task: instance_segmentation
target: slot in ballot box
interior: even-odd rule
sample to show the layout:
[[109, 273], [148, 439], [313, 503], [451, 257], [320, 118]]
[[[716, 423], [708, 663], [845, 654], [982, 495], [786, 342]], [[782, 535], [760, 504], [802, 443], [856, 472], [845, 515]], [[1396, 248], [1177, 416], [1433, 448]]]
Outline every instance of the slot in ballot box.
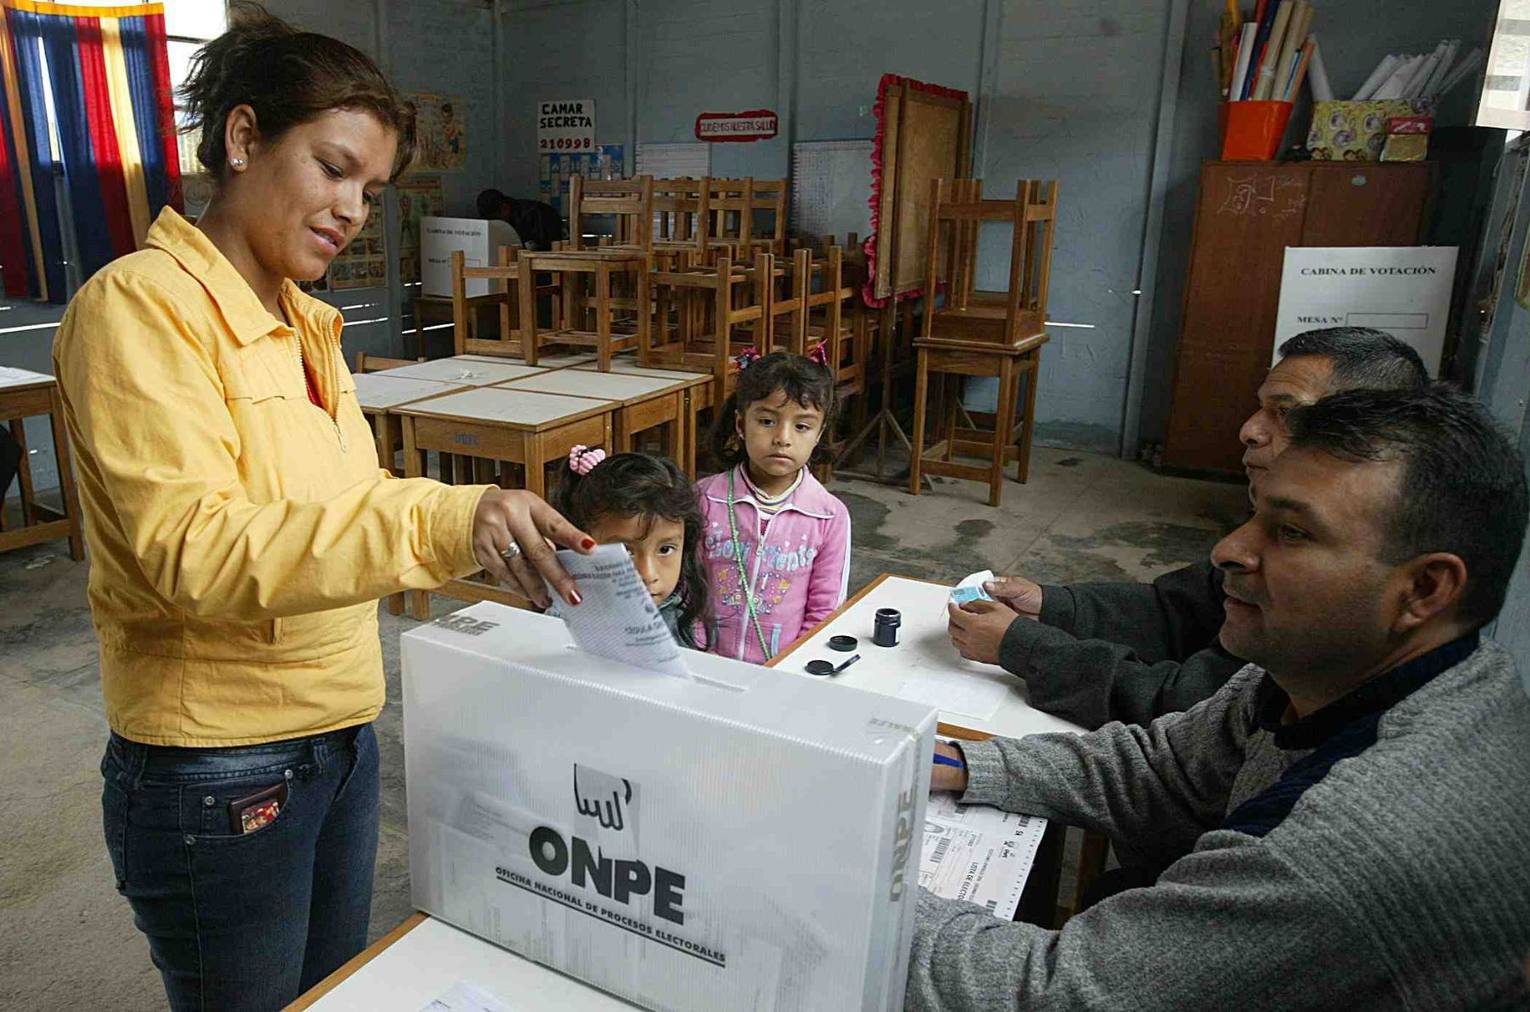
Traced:
[[907, 973], [936, 712], [928, 706], [694, 652], [684, 653], [693, 679], [650, 672], [578, 651], [561, 620], [484, 602], [402, 636], [405, 749], [413, 901], [417, 909], [651, 1009], [833, 1010], [901, 1008]]

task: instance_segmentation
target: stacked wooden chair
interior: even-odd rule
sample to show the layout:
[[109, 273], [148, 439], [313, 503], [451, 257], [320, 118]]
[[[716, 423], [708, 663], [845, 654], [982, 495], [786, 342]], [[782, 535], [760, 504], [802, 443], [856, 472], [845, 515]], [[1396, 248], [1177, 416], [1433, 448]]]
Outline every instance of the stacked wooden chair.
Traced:
[[[933, 474], [988, 482], [990, 506], [1001, 502], [1003, 470], [1008, 461], [1017, 463], [1017, 481], [1027, 481], [1041, 349], [1047, 341], [1045, 321], [1058, 188], [1056, 182], [1020, 180], [1013, 199], [984, 200], [980, 180], [935, 180], [931, 187], [925, 308], [921, 335], [914, 341], [917, 357], [916, 389], [909, 491], [918, 495], [923, 476]], [[984, 222], [1007, 223], [1012, 230], [1009, 284], [1003, 292], [980, 291], [975, 287], [978, 234]], [[996, 377], [1000, 383], [992, 430], [979, 430], [959, 404], [965, 377]], [[932, 376], [943, 394], [944, 416], [937, 445], [925, 450], [927, 411]], [[957, 456], [986, 456], [986, 467], [957, 461]], [[1023, 414], [1019, 409], [1024, 385]]]

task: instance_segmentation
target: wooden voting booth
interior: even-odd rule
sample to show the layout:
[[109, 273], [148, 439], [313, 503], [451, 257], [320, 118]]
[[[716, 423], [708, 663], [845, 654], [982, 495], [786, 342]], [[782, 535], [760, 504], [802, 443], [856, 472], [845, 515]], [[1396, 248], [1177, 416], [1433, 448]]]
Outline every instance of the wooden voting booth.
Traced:
[[935, 180], [971, 177], [972, 105], [966, 93], [890, 75], [883, 80], [881, 100], [881, 173], [877, 211], [873, 288], [875, 299], [896, 299], [919, 294], [925, 281], [930, 189]]
[[[930, 192], [935, 180], [971, 177], [972, 115], [970, 96], [963, 92], [888, 74], [881, 79], [877, 104], [878, 134], [873, 154], [873, 238], [867, 249], [867, 280], [863, 295], [868, 305], [880, 308], [876, 330], [880, 343], [880, 410], [844, 444], [838, 460], [849, 463], [874, 436], [877, 449], [876, 479], [880, 479], [889, 434], [913, 454], [913, 443], [893, 412], [898, 374], [913, 362], [912, 345], [915, 326], [911, 300], [921, 293], [926, 276]], [[898, 302], [903, 304], [901, 335], [898, 330]]]

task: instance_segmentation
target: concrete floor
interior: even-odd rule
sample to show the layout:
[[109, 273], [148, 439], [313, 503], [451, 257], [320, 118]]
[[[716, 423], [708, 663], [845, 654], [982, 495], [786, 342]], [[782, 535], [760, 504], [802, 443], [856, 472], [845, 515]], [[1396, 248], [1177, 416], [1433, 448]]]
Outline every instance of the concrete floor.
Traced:
[[[86, 565], [72, 563], [62, 542], [0, 555], [0, 819], [0, 1009], [152, 1009], [165, 1007], [161, 985], [126, 903], [114, 890], [101, 832], [99, 764], [106, 733], [99, 688], [96, 646], [85, 598]], [[938, 480], [933, 492], [920, 496], [862, 481], [836, 481], [832, 487], [853, 513], [852, 592], [883, 571], [950, 582], [981, 568], [1023, 573], [1039, 581], [1146, 580], [1202, 556], [1247, 509], [1243, 487], [1164, 477], [1135, 464], [1097, 455], [1037, 448], [1028, 485], [1008, 484], [1001, 508], [986, 507], [986, 489], [975, 483]], [[372, 915], [372, 937], [383, 934], [410, 913], [399, 694], [398, 636], [415, 623], [382, 614], [388, 705], [376, 724], [383, 762], [383, 816]], [[437, 598], [436, 615], [450, 610], [450, 602]]]

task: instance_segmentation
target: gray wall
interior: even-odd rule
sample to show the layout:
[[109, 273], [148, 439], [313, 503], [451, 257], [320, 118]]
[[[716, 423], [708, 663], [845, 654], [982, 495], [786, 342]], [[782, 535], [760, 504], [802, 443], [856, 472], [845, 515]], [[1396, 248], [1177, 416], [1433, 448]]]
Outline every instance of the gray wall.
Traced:
[[[595, 96], [598, 141], [623, 141], [612, 107], [623, 108], [626, 81], [636, 142], [689, 140], [697, 113], [769, 107], [782, 117], [782, 136], [771, 143], [714, 145], [714, 174], [785, 175], [792, 141], [864, 138], [874, 135], [873, 103], [880, 74], [890, 71], [966, 90], [979, 102], [976, 165], [994, 195], [1012, 194], [1014, 179], [1036, 175], [1063, 180], [1063, 213], [1055, 242], [1052, 318], [1094, 328], [1058, 330], [1044, 358], [1037, 427], [1041, 441], [1115, 452], [1119, 446], [1153, 150], [1169, 22], [1167, 0], [1145, 8], [1128, 0], [1068, 0], [1046, 7], [1021, 0], [960, 0], [940, 6], [920, 0], [723, 0], [707, 3], [690, 0], [581, 0], [555, 6], [512, 3], [503, 33], [518, 55], [505, 62], [506, 122], [512, 146], [502, 177], [522, 193], [536, 180], [531, 111], [539, 98]], [[986, 280], [1001, 286], [1007, 271], [1007, 238], [985, 234], [983, 269]]]

